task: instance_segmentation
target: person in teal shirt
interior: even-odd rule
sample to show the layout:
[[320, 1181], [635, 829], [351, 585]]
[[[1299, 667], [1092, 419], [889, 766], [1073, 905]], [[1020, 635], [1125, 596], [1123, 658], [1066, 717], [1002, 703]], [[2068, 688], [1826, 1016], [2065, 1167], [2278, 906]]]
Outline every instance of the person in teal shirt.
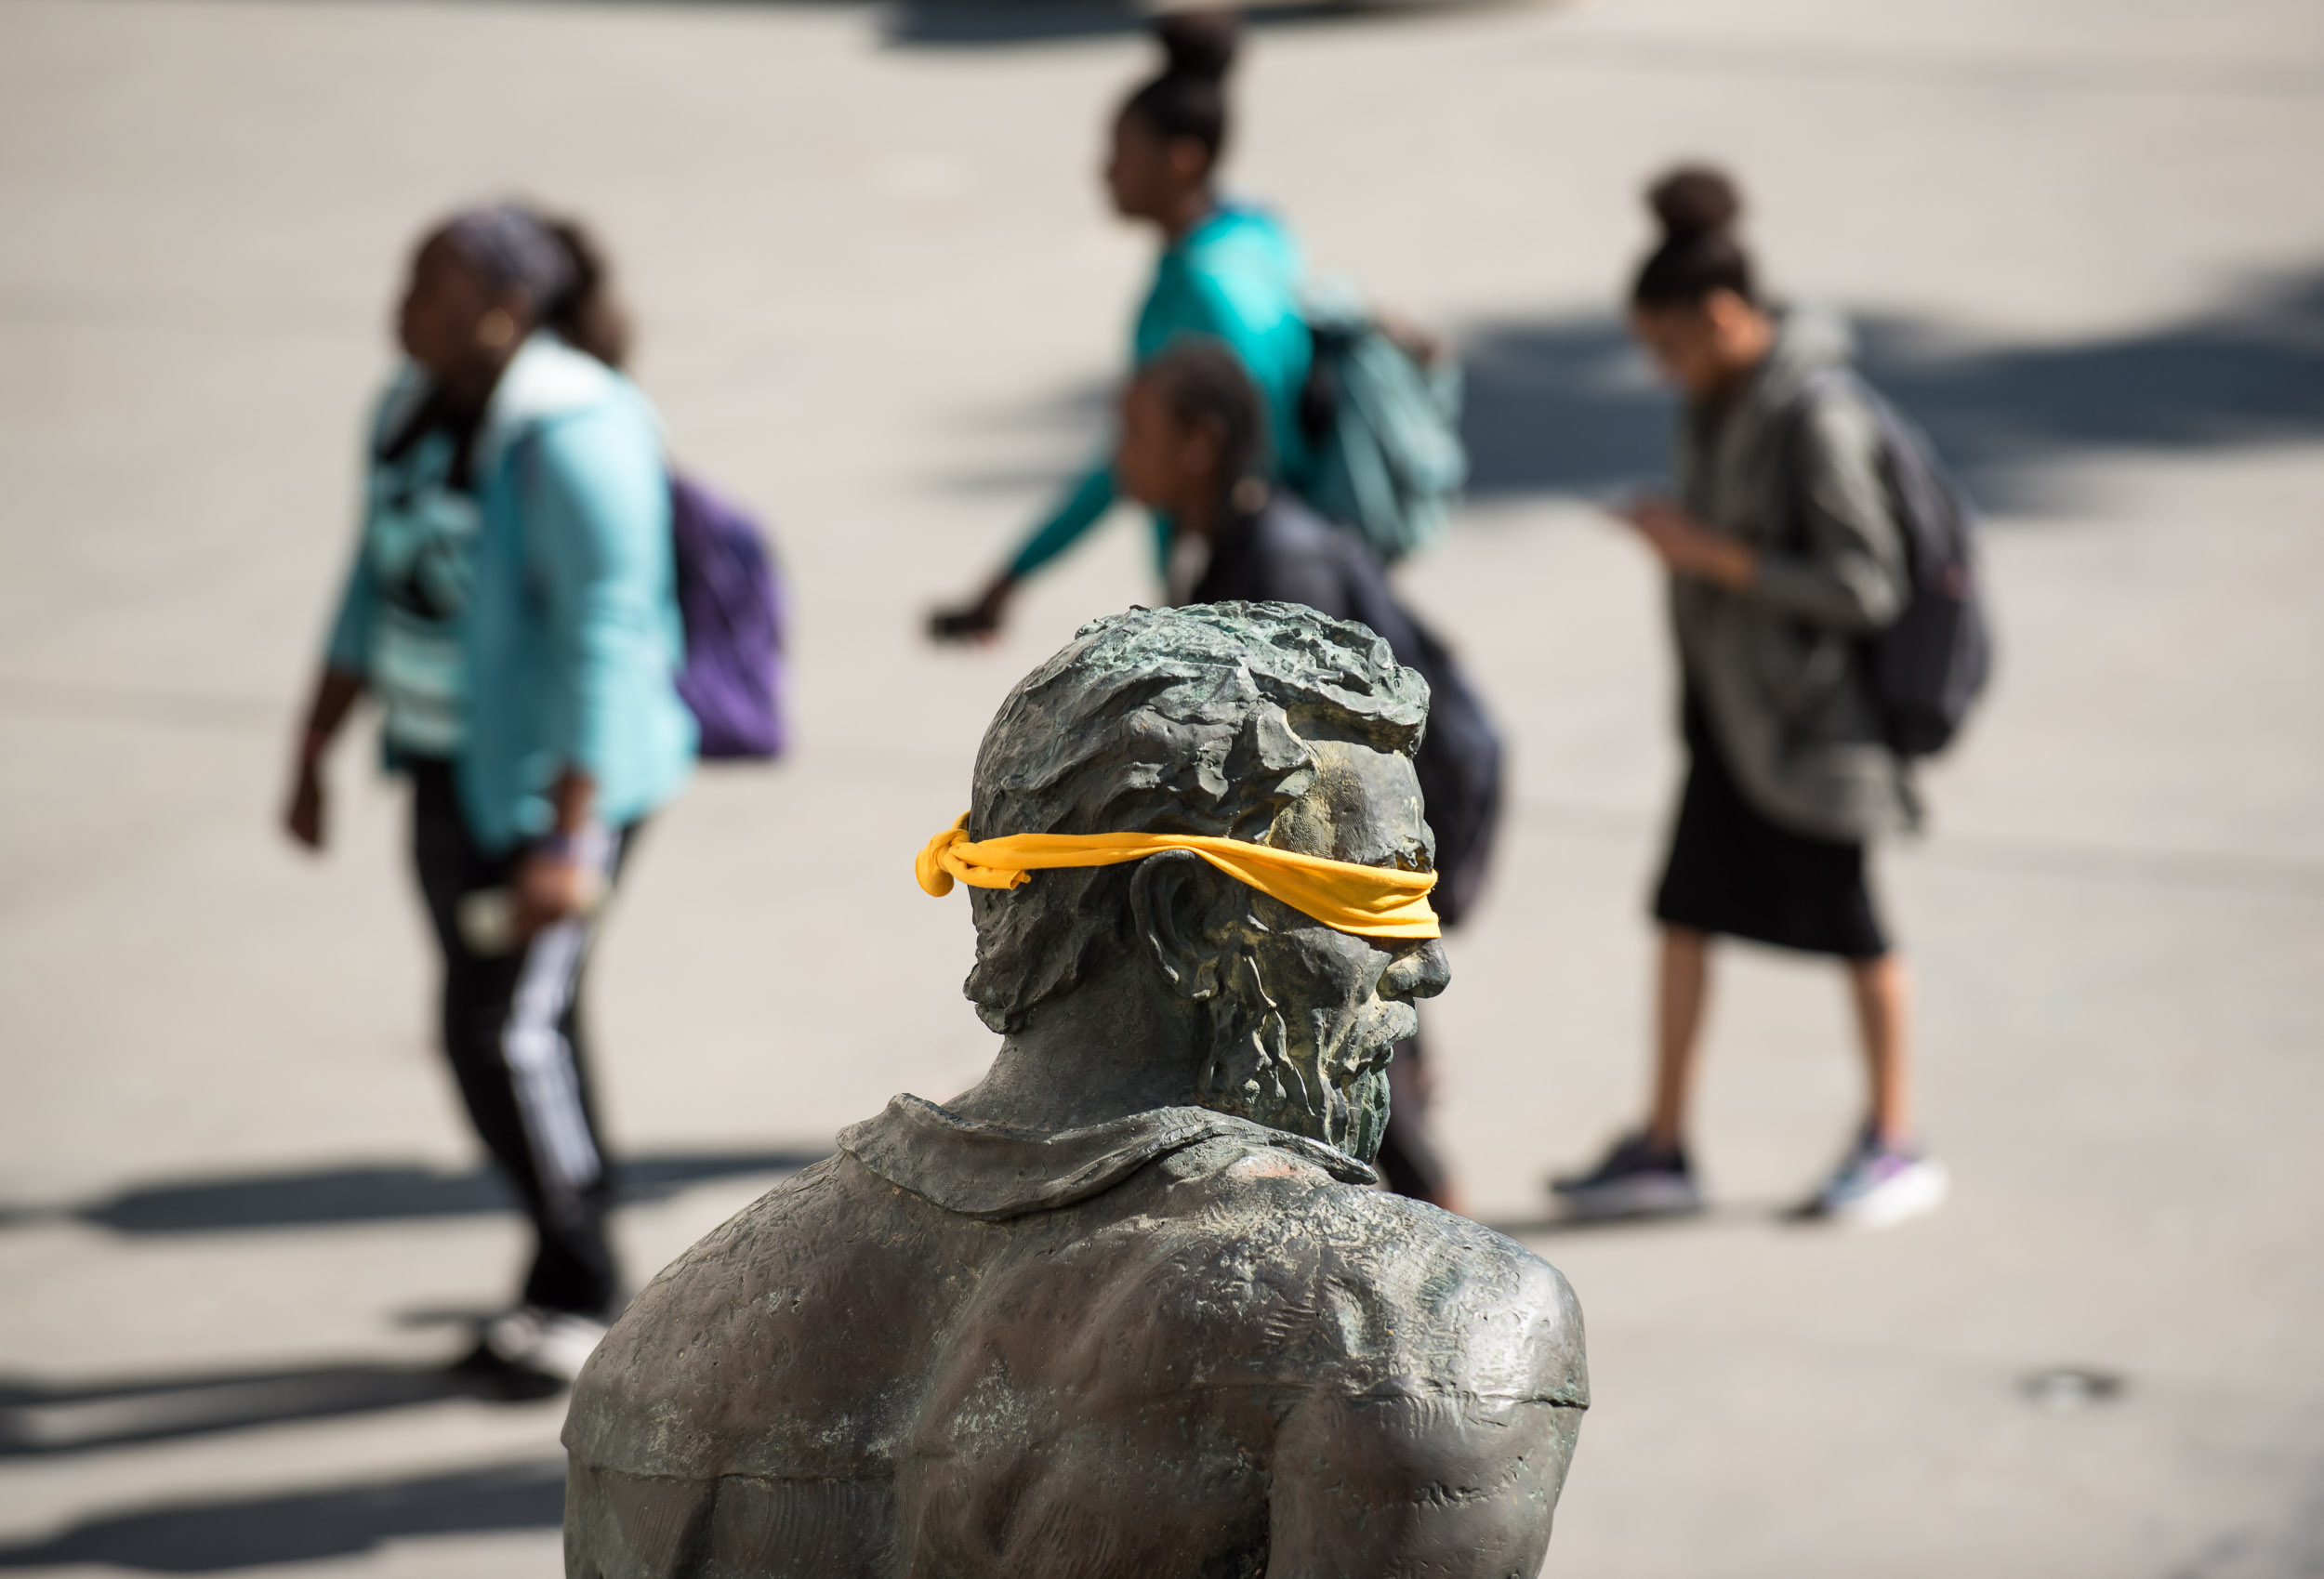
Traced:
[[286, 829], [309, 849], [325, 844], [323, 757], [359, 697], [382, 703], [384, 756], [412, 784], [414, 863], [442, 959], [440, 1036], [471, 1122], [533, 1220], [536, 1248], [516, 1306], [484, 1324], [460, 1370], [476, 1381], [527, 1397], [571, 1380], [623, 1293], [606, 1228], [614, 1175], [595, 1118], [578, 1005], [601, 906], [640, 825], [677, 793], [693, 763], [696, 725], [675, 686], [682, 651], [661, 427], [645, 397], [616, 370], [624, 339], [594, 250], [577, 230], [501, 204], [467, 210], [431, 232], [416, 254], [398, 327], [408, 360], [391, 382], [373, 425], [363, 523], [298, 746]]
[[[1181, 13], [1157, 21], [1155, 32], [1168, 55], [1164, 71], [1129, 96], [1115, 124], [1106, 179], [1113, 204], [1123, 217], [1155, 225], [1166, 241], [1154, 281], [1136, 321], [1131, 347], [1133, 367], [1142, 366], [1187, 336], [1214, 338], [1233, 349], [1266, 400], [1273, 476], [1296, 485], [1310, 459], [1299, 412], [1313, 360], [1313, 343], [1300, 300], [1305, 264], [1295, 240], [1273, 216], [1220, 201], [1213, 181], [1227, 129], [1224, 81], [1237, 40], [1232, 20], [1222, 16]], [[1109, 458], [1084, 475], [971, 604], [937, 612], [931, 628], [939, 638], [978, 638], [997, 632], [1016, 586], [1083, 536], [1111, 508], [1117, 493]], [[1157, 572], [1169, 578], [1172, 541], [1168, 519], [1156, 514], [1153, 520]]]

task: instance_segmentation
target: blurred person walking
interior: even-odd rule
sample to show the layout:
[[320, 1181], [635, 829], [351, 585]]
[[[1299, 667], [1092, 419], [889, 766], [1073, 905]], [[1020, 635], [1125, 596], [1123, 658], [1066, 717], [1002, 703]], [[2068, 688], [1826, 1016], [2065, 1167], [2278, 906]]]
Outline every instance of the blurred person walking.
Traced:
[[1915, 1146], [1908, 1046], [1908, 972], [1876, 911], [1866, 875], [1868, 842], [1918, 820], [1909, 774], [1883, 723], [1865, 643], [1905, 613], [1913, 584], [1882, 406], [1848, 370], [1849, 336], [1837, 321], [1766, 306], [1736, 230], [1741, 199], [1723, 174], [1697, 166], [1668, 175], [1649, 193], [1664, 236], [1637, 276], [1631, 305], [1632, 331], [1684, 399], [1675, 454], [1681, 498], [1641, 497], [1623, 514], [1666, 568], [1682, 679], [1682, 730], [1691, 761], [1653, 912], [1660, 928], [1654, 1080], [1647, 1119], [1589, 1172], [1555, 1180], [1552, 1191], [1577, 1217], [1634, 1216], [1697, 1210], [1702, 1199], [1684, 1146], [1714, 937], [1736, 938], [1841, 960], [1853, 1001], [1868, 1081], [1868, 1114], [1837, 1169], [1801, 1210], [1809, 1216], [1878, 1226], [1934, 1209], [1947, 1191], [1947, 1173]]
[[463, 211], [429, 233], [416, 254], [398, 321], [406, 358], [379, 401], [371, 430], [362, 527], [298, 746], [285, 824], [295, 841], [319, 851], [326, 840], [323, 757], [359, 697], [379, 700], [385, 762], [412, 782], [413, 860], [442, 962], [441, 1039], [474, 1127], [530, 1215], [537, 1245], [516, 1308], [486, 1323], [464, 1367], [516, 1390], [539, 1390], [572, 1378], [620, 1301], [620, 1286], [606, 1228], [613, 1173], [592, 1104], [581, 1011], [582, 983], [601, 904], [645, 819], [679, 790], [694, 757], [695, 723], [673, 687], [682, 647], [673, 586], [670, 499], [657, 418], [641, 393], [617, 372], [626, 328], [594, 249], [576, 228], [506, 204]]
[[[1263, 394], [1271, 419], [1267, 475], [1298, 479], [1308, 466], [1307, 440], [1298, 415], [1314, 349], [1299, 297], [1305, 266], [1297, 243], [1276, 218], [1258, 209], [1223, 201], [1215, 182], [1230, 125], [1224, 85], [1238, 42], [1237, 25], [1228, 13], [1188, 13], [1163, 16], [1153, 26], [1166, 55], [1165, 69], [1129, 96], [1114, 123], [1104, 178], [1116, 212], [1153, 227], [1164, 243], [1152, 284], [1136, 319], [1131, 343], [1132, 367], [1146, 364], [1183, 335], [1209, 336], [1229, 347]], [[1103, 458], [1082, 477], [971, 603], [933, 615], [931, 633], [947, 639], [987, 637], [999, 630], [1016, 588], [1089, 531], [1114, 505], [1119, 491], [1111, 466]], [[1157, 568], [1168, 577], [1172, 546], [1169, 520], [1157, 514], [1152, 522]]]
[[[1431, 690], [1430, 718], [1414, 763], [1434, 843], [1439, 881], [1431, 901], [1444, 927], [1456, 927], [1473, 904], [1486, 875], [1500, 805], [1502, 750], [1490, 720], [1446, 647], [1393, 597], [1379, 556], [1359, 535], [1330, 523], [1265, 477], [1268, 405], [1232, 351], [1215, 339], [1189, 338], [1176, 343], [1142, 370], [1123, 393], [1113, 471], [1121, 493], [1169, 517], [1179, 533], [1205, 548], [1199, 578], [1172, 597], [1175, 604], [1274, 601], [1301, 603], [1331, 617], [1363, 624], [1387, 641], [1399, 663], [1420, 671]], [[1457, 1183], [1427, 1121], [1434, 1082], [1418, 1033], [1396, 1044], [1390, 1066], [1391, 1112], [1376, 1165], [1390, 1189], [1457, 1212], [1466, 1210]]]

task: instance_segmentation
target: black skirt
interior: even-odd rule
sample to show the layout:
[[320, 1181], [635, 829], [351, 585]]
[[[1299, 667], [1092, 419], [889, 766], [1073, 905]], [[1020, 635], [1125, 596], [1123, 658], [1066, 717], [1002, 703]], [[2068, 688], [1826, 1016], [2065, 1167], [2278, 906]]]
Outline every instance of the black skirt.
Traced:
[[1690, 691], [1684, 702], [1684, 732], [1692, 761], [1654, 906], [1654, 918], [1666, 925], [1853, 960], [1877, 959], [1890, 951], [1867, 883], [1864, 845], [1809, 836], [1776, 826], [1745, 801], [1727, 769], [1699, 703]]

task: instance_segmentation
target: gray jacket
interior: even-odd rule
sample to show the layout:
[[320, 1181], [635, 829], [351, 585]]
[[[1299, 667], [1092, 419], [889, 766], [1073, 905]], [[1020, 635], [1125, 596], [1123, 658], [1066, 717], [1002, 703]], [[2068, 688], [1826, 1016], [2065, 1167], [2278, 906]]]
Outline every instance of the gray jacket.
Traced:
[[1701, 520], [1754, 546], [1760, 568], [1752, 586], [1739, 595], [1695, 579], [1673, 577], [1670, 599], [1681, 661], [1741, 795], [1771, 822], [1797, 832], [1843, 841], [1865, 840], [1918, 820], [1906, 765], [1882, 743], [1859, 643], [1899, 615], [1908, 590], [1904, 541], [1884, 477], [1877, 419], [1854, 378], [1829, 375], [1846, 367], [1853, 345], [1845, 325], [1832, 317], [1794, 310], [1782, 318], [1776, 347], [1740, 388], [1716, 401], [1693, 403], [1681, 417], [1677, 466], [1684, 504]]

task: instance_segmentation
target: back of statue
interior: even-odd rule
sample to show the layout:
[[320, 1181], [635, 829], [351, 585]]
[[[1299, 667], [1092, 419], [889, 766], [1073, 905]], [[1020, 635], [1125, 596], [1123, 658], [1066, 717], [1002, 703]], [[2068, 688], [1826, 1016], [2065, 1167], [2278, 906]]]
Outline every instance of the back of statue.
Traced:
[[1409, 756], [1425, 717], [1426, 690], [1369, 632], [1290, 605], [1224, 605], [1100, 620], [1011, 692], [979, 753], [971, 814], [921, 852], [919, 878], [932, 894], [969, 884], [979, 945], [967, 993], [1004, 1043], [985, 1080], [944, 1107], [906, 1096], [841, 1135], [838, 1154], [794, 1178], [699, 1243], [640, 1295], [584, 1373], [568, 1424], [567, 1572], [587, 1579], [675, 1575], [1153, 1576], [1532, 1573], [1539, 1565], [1587, 1394], [1578, 1309], [1554, 1269], [1479, 1225], [1372, 1188], [1390, 1049], [1447, 975], [1426, 898], [1433, 863]]

